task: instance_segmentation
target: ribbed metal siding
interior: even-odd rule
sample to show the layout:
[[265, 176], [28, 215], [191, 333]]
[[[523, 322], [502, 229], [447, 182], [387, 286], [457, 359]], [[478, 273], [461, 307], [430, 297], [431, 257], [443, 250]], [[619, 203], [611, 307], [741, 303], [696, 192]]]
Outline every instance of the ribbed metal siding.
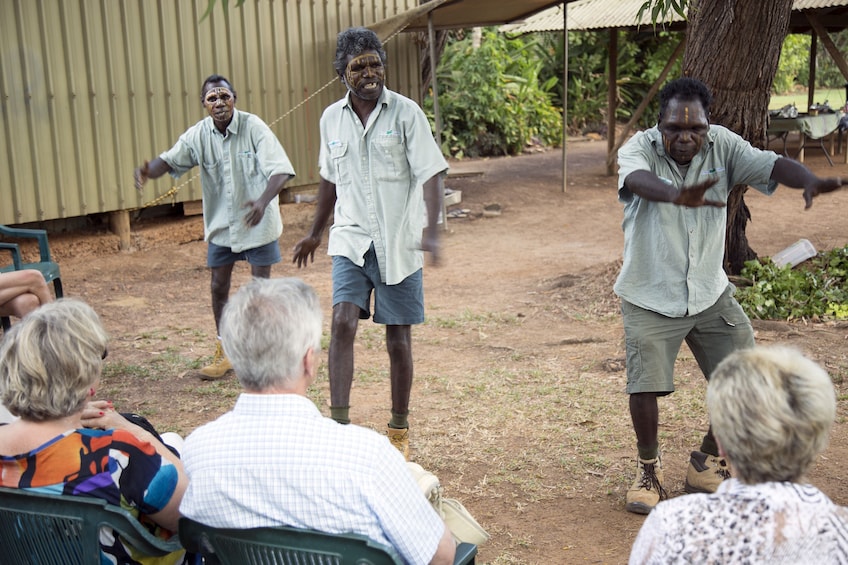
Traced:
[[[291, 158], [299, 177], [289, 186], [317, 183], [318, 121], [323, 108], [345, 94], [331, 67], [337, 32], [352, 25], [367, 25], [415, 6], [416, 0], [251, 0], [225, 14], [219, 2], [210, 17], [199, 23], [208, 0], [1, 0], [0, 5], [0, 105], [4, 129], [0, 137], [0, 223], [16, 224], [136, 208], [180, 184], [177, 202], [200, 199], [200, 182], [193, 170], [175, 182], [168, 177], [148, 183], [140, 196], [132, 185], [132, 168], [170, 147], [185, 129], [205, 116], [198, 91], [204, 78], [214, 72], [229, 77], [238, 93], [237, 108], [260, 115], [274, 130]], [[389, 87], [417, 100], [419, 91], [418, 52], [410, 34], [401, 34], [385, 44], [389, 57]]]

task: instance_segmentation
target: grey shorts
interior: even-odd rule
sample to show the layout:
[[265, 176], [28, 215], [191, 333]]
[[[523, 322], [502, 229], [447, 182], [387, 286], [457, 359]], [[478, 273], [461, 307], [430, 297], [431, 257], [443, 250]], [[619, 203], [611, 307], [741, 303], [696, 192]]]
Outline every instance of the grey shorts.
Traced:
[[277, 263], [281, 261], [281, 254], [278, 240], [273, 241], [260, 247], [245, 250], [238, 252], [233, 252], [231, 248], [209, 243], [207, 251], [207, 267], [214, 268], [232, 264], [240, 260], [246, 260], [250, 265], [259, 266], [269, 266]]
[[345, 257], [333, 256], [332, 278], [333, 282], [333, 306], [343, 302], [353, 303], [360, 308], [360, 319], [367, 319], [370, 315], [370, 302], [372, 290], [374, 294], [374, 312], [373, 319], [375, 323], [387, 325], [410, 325], [419, 324], [424, 321], [423, 282], [423, 274], [421, 268], [396, 285], [387, 285], [381, 281], [377, 259], [373, 245], [365, 255], [365, 263], [361, 268]]
[[627, 393], [653, 392], [662, 395], [674, 392], [673, 367], [683, 341], [687, 343], [707, 380], [714, 369], [726, 356], [734, 351], [754, 347], [754, 335], [750, 321], [732, 294], [734, 289], [730, 285], [713, 306], [696, 315], [677, 318], [672, 318], [644, 309], [622, 300], [621, 307], [624, 323], [626, 349]]

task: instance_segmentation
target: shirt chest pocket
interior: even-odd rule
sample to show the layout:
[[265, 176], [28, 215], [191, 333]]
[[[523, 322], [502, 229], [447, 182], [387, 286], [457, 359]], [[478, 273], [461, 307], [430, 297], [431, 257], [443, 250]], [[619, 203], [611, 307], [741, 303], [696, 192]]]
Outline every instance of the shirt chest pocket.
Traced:
[[407, 180], [409, 176], [409, 168], [406, 156], [406, 147], [400, 134], [381, 134], [374, 137], [372, 144], [372, 161], [374, 178], [379, 181], [392, 181]]
[[338, 186], [344, 186], [350, 184], [351, 178], [350, 165], [348, 155], [348, 144], [343, 142], [335, 142], [329, 145], [329, 150], [336, 174], [336, 180], [335, 184]]

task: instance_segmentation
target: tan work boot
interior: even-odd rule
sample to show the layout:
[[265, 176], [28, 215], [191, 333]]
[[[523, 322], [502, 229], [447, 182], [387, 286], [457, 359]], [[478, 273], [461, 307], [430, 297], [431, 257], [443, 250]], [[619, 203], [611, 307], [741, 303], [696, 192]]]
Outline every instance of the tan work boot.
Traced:
[[692, 451], [690, 458], [690, 462], [687, 473], [684, 489], [687, 493], [713, 493], [723, 481], [731, 476], [729, 467], [725, 459], [698, 451]]
[[398, 429], [387, 426], [387, 436], [393, 446], [399, 450], [408, 462], [409, 448], [408, 428]]
[[642, 514], [649, 514], [659, 501], [667, 498], [667, 494], [662, 485], [663, 476], [660, 457], [649, 460], [637, 458], [637, 475], [634, 482], [626, 494], [626, 511]]
[[225, 376], [234, 369], [224, 353], [220, 340], [218, 340], [215, 354], [212, 362], [199, 370], [199, 377], [203, 380], [217, 380], [225, 377]]

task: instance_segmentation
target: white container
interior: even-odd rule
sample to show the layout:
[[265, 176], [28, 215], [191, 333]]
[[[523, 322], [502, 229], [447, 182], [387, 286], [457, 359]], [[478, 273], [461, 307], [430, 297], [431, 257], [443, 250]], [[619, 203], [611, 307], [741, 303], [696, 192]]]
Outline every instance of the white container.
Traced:
[[815, 248], [809, 240], [805, 239], [801, 239], [790, 246], [774, 254], [771, 259], [779, 268], [789, 263], [793, 267], [810, 258], [815, 256], [817, 252]]

